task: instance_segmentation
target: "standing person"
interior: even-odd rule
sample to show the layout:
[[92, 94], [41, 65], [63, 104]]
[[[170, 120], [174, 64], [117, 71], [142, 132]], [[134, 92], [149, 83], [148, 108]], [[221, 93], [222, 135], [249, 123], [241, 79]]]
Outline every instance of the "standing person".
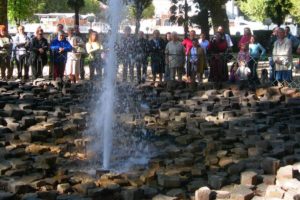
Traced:
[[128, 26], [126, 26], [124, 30], [124, 36], [122, 36], [120, 45], [119, 46], [119, 53], [121, 61], [123, 64], [123, 82], [126, 82], [127, 80], [128, 68], [129, 70], [131, 83], [132, 82], [134, 81], [134, 63], [135, 45], [136, 45], [135, 42], [136, 42], [134, 38], [131, 34], [131, 28]]
[[176, 73], [179, 81], [182, 81], [182, 73], [185, 62], [185, 49], [183, 45], [178, 40], [178, 36], [176, 32], [173, 32], [171, 36], [172, 40], [168, 43], [165, 50], [166, 60], [166, 64], [168, 64], [170, 68], [170, 78], [171, 80], [175, 80]]
[[231, 38], [229, 34], [225, 33], [224, 27], [223, 26], [219, 26], [217, 30], [217, 33], [218, 31], [221, 35], [223, 41], [224, 40], [226, 41], [228, 50], [231, 50], [233, 46], [233, 43]]
[[30, 65], [31, 63], [32, 71], [32, 75], [34, 79], [41, 78], [43, 77], [43, 68], [47, 63], [48, 58], [47, 56], [47, 52], [49, 48], [49, 43], [48, 45], [47, 39], [44, 38], [43, 33], [44, 33], [43, 30], [44, 29], [38, 28], [36, 32], [36, 35], [32, 40], [30, 44], [29, 51], [30, 51], [29, 60]]
[[[164, 73], [165, 71], [164, 76], [164, 80], [166, 81], [170, 80], [170, 74], [169, 67], [166, 63], [164, 64], [165, 68]], [[167, 43], [171, 41], [171, 32], [167, 32], [164, 40], [165, 45], [169, 44]], [[165, 63], [165, 59], [164, 57], [164, 61]]]
[[194, 39], [193, 42], [193, 47], [192, 47], [188, 56], [188, 62], [190, 62], [191, 70], [191, 82], [195, 82], [196, 80], [196, 75], [198, 78], [198, 82], [200, 83], [202, 80], [203, 74], [206, 67], [206, 61], [204, 49], [199, 46], [199, 43], [197, 39]]
[[86, 44], [86, 49], [88, 56], [89, 65], [90, 73], [90, 80], [93, 80], [95, 76], [95, 69], [97, 74], [101, 79], [102, 77], [102, 72], [103, 64], [101, 56], [101, 54], [103, 51], [103, 47], [99, 41], [97, 32], [93, 31], [92, 31], [89, 36], [89, 39], [87, 43]]
[[29, 70], [28, 53], [27, 51], [29, 47], [30, 41], [30, 39], [25, 32], [24, 26], [19, 26], [18, 28], [18, 32], [14, 38], [13, 42], [15, 47], [14, 49], [16, 57], [16, 61], [18, 74], [17, 78], [20, 79], [22, 78], [22, 73], [24, 67], [24, 78], [26, 81], [29, 77]]
[[67, 76], [69, 76], [70, 80], [74, 82], [75, 83], [79, 80], [80, 68], [80, 64], [81, 54], [82, 50], [81, 50], [83, 42], [81, 38], [75, 35], [74, 34], [74, 28], [68, 28], [68, 35], [67, 40], [71, 45], [73, 50], [67, 53], [66, 71], [65, 71]]
[[[87, 43], [87, 39], [80, 31], [80, 27], [77, 25], [75, 25], [74, 28], [74, 35], [79, 38], [82, 42], [78, 43], [79, 49], [83, 50], [85, 47], [86, 41]], [[86, 57], [86, 53], [83, 51], [82, 53], [81, 51], [80, 64], [80, 79], [83, 80], [85, 79], [85, 75], [84, 62]]]
[[222, 39], [222, 37], [221, 33], [217, 32], [214, 38], [210, 43], [208, 47], [209, 60], [210, 70], [209, 79], [210, 81], [219, 83], [228, 80], [228, 71], [226, 59], [227, 44], [226, 40]]
[[300, 43], [299, 39], [293, 35], [291, 33], [290, 28], [291, 27], [287, 26], [285, 28], [285, 34], [287, 38], [291, 40], [292, 44], [293, 51], [294, 53], [297, 49]]
[[155, 83], [157, 74], [159, 74], [159, 81], [162, 82], [163, 74], [165, 71], [165, 65], [164, 67], [165, 61], [164, 62], [165, 55], [164, 57], [165, 44], [164, 40], [161, 38], [160, 37], [160, 32], [157, 30], [156, 29], [153, 33], [153, 37], [150, 41], [149, 44], [149, 48], [151, 60], [151, 66], [153, 78], [153, 83], [154, 81]]
[[249, 49], [251, 59], [250, 60], [248, 64], [251, 71], [251, 75], [249, 79], [250, 79], [251, 82], [254, 82], [254, 84], [259, 84], [259, 81], [257, 73], [257, 68], [259, 60], [265, 56], [266, 52], [265, 48], [259, 43], [256, 41], [256, 37], [253, 35], [252, 35], [250, 40]]
[[276, 42], [275, 41], [273, 51], [272, 53], [273, 59], [275, 63], [275, 80], [279, 82], [285, 81], [289, 81], [288, 82], [292, 80], [292, 69], [293, 65], [292, 58], [292, 44], [291, 40], [286, 37], [284, 29], [280, 28], [279, 27], [277, 34], [278, 34], [278, 38]]
[[186, 68], [185, 66], [186, 73], [186, 77], [188, 82], [192, 81], [190, 80], [191, 76], [191, 67], [189, 62], [187, 62], [188, 54], [189, 54], [191, 49], [193, 46], [193, 40], [196, 39], [196, 32], [193, 30], [192, 29], [189, 33], [189, 37], [185, 38], [182, 42], [182, 44], [185, 48], [186, 60]]
[[[49, 35], [48, 42], [50, 45], [54, 40], [58, 39], [58, 33], [64, 30], [64, 26], [61, 24], [57, 24], [55, 32]], [[50, 48], [50, 59], [51, 57], [49, 64], [49, 78], [50, 80], [53, 79], [54, 67], [54, 63], [52, 61], [54, 60], [53, 55], [54, 57], [54, 53]]]
[[[274, 28], [269, 40], [268, 51], [272, 52], [274, 47], [274, 43], [276, 42], [277, 38], [277, 34], [279, 27], [276, 27]], [[273, 59], [273, 57], [269, 57], [269, 69], [270, 73], [269, 78], [272, 83], [275, 79], [275, 63]]]
[[138, 83], [145, 82], [147, 74], [148, 58], [149, 46], [148, 41], [144, 36], [144, 32], [140, 31], [138, 34], [138, 37], [136, 43], [136, 59], [135, 57], [137, 71], [137, 75]]
[[205, 33], [202, 33], [200, 34], [199, 43], [200, 46], [204, 51], [206, 55], [208, 47], [209, 46], [209, 42], [206, 38], [206, 34]]
[[[12, 70], [10, 66], [10, 53], [12, 45], [12, 42], [9, 37], [6, 31], [6, 27], [4, 25], [0, 25], [0, 61], [1, 75], [1, 79], [3, 80], [10, 79], [12, 76]], [[6, 71], [7, 69], [7, 73]]]
[[70, 43], [66, 40], [65, 34], [63, 31], [59, 31], [61, 32], [58, 32], [58, 38], [53, 41], [50, 46], [51, 50], [53, 53], [52, 61], [54, 64], [54, 80], [56, 80], [56, 78], [60, 78], [62, 81], [63, 79], [65, 68], [67, 57], [67, 53], [71, 51], [72, 51], [72, 47]]
[[244, 27], [244, 34], [240, 40], [238, 44], [239, 49], [240, 48], [242, 44], [243, 45], [249, 45], [250, 41], [250, 39], [252, 35], [250, 28], [246, 27], [245, 29]]

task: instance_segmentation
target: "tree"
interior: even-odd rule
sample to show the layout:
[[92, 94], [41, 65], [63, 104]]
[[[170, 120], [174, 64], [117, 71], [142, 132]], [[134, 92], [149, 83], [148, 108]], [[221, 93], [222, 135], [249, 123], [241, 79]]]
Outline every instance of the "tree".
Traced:
[[195, 0], [199, 3], [200, 7], [201, 5], [209, 10], [212, 23], [214, 31], [216, 31], [219, 26], [223, 26], [225, 31], [225, 32], [230, 33], [229, 26], [229, 22], [228, 17], [226, 12], [226, 8], [225, 4], [226, 4], [228, 0], [213, 0], [215, 1], [207, 0]]
[[206, 8], [202, 8], [202, 9], [198, 11], [195, 15], [191, 17], [191, 21], [192, 23], [197, 25], [201, 30], [201, 32], [206, 34], [206, 37], [209, 37], [210, 26], [209, 19], [209, 13], [207, 9]]
[[267, 0], [267, 4], [266, 11], [267, 16], [271, 18], [273, 22], [279, 26], [284, 23], [284, 21], [287, 15], [289, 14], [292, 7], [292, 2], [291, 4], [290, 0]]
[[5, 25], [7, 28], [8, 23], [7, 14], [8, 7], [7, 6], [8, 3], [7, 0], [2, 0], [0, 4], [0, 24]]
[[17, 26], [21, 24], [21, 22], [26, 20], [30, 20], [34, 14], [32, 11], [34, 3], [33, 0], [8, 0], [8, 17], [9, 21], [14, 22]]
[[[279, 26], [284, 23], [284, 21], [287, 15], [288, 15], [293, 11], [293, 7], [297, 4], [298, 0], [238, 0], [238, 4], [242, 12], [251, 19], [257, 21], [263, 22], [264, 19], [268, 18], [272, 19], [273, 23], [277, 24]], [[291, 2], [295, 2], [294, 4]]]
[[[132, 17], [134, 18], [136, 26], [135, 31], [136, 35], [139, 31], [140, 27], [140, 23], [141, 19], [147, 17], [151, 17], [154, 15], [154, 11], [153, 8], [155, 9], [152, 3], [152, 0], [133, 0], [131, 5], [129, 9]], [[151, 9], [149, 10], [147, 12], [147, 9]], [[152, 8], [151, 6], [152, 4]]]
[[85, 4], [84, 0], [67, 0], [67, 5], [74, 10], [75, 16], [75, 20], [74, 25], [79, 26], [79, 15], [80, 9], [82, 9], [85, 5]]
[[198, 13], [196, 15], [189, 17], [187, 13], [191, 10], [191, 7], [188, 5], [187, 0], [174, 0], [170, 0], [173, 4], [170, 9], [171, 14], [170, 21], [176, 22], [180, 25], [184, 24], [185, 28], [185, 34], [187, 31], [188, 25], [196, 24], [200, 27], [203, 32], [209, 33], [209, 18], [211, 18], [212, 23], [214, 30], [217, 30], [217, 27], [221, 25], [223, 26], [225, 31], [229, 33], [229, 21], [227, 16], [225, 4], [226, 4], [228, 0], [195, 0], [193, 1], [198, 9]]
[[178, 24], [179, 26], [183, 26], [184, 28], [185, 37], [187, 37], [187, 34], [189, 30], [189, 25], [191, 25], [191, 19], [188, 14], [191, 10], [191, 6], [188, 4], [187, 0], [172, 0], [170, 1], [174, 4], [170, 7], [170, 14], [171, 12], [170, 21], [174, 24]]
[[300, 8], [300, 4], [299, 0], [291, 0], [292, 6], [293, 4], [291, 11], [291, 13], [290, 13], [292, 16], [296, 21], [296, 22], [300, 23], [300, 11], [299, 13]]
[[266, 0], [248, 0], [246, 1], [239, 1], [238, 4], [239, 7], [242, 12], [252, 20], [257, 21], [263, 22], [266, 17], [266, 9], [267, 3], [266, 5]]

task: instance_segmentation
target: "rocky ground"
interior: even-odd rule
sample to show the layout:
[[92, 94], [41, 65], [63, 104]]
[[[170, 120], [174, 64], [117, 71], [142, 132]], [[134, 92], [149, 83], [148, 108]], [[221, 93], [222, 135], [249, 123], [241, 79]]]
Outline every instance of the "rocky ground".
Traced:
[[0, 82], [0, 189], [0, 200], [12, 200], [16, 199], [31, 200], [111, 200], [115, 199], [134, 200], [152, 199], [157, 200], [194, 199], [199, 200], [220, 199], [243, 200], [254, 199], [259, 200], [300, 199], [300, 145], [300, 93], [296, 90], [283, 87], [272, 87], [260, 88], [255, 91], [240, 90], [235, 86], [227, 86], [223, 89], [215, 90], [213, 85], [208, 83], [196, 87], [175, 82], [169, 82], [165, 85], [153, 85], [146, 84], [135, 88], [134, 93], [138, 102], [143, 102], [145, 106], [140, 107], [139, 117], [134, 113], [120, 113], [116, 119], [129, 130], [142, 126], [152, 135], [151, 144], [156, 147], [158, 154], [150, 159], [147, 166], [135, 166], [126, 172], [119, 173], [96, 169], [96, 173], [88, 173], [85, 169], [95, 155], [86, 148], [93, 138], [83, 133], [89, 128], [92, 109], [90, 105], [95, 95], [95, 85], [87, 82], [60, 88], [58, 82], [48, 82], [40, 80], [33, 83]]

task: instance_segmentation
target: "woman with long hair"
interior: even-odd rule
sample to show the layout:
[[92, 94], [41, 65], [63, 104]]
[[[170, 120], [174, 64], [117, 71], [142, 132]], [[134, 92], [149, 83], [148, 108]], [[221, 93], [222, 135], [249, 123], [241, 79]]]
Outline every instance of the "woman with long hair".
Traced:
[[103, 50], [103, 46], [101, 45], [99, 40], [98, 33], [94, 31], [92, 31], [89, 36], [89, 39], [87, 43], [86, 44], [86, 50], [88, 54], [89, 65], [90, 71], [90, 80], [93, 80], [95, 75], [95, 69], [97, 74], [101, 79], [102, 75], [102, 61], [101, 54]]

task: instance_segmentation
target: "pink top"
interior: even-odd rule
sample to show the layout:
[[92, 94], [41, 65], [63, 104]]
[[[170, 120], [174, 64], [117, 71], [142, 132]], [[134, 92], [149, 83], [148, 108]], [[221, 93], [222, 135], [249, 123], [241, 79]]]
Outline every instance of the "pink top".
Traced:
[[193, 43], [191, 39], [189, 38], [185, 38], [182, 42], [182, 44], [185, 48], [185, 54], [188, 55], [190, 51], [193, 46]]
[[243, 35], [239, 42], [238, 46], [241, 47], [243, 43], [244, 44], [249, 44], [250, 43], [251, 35]]

